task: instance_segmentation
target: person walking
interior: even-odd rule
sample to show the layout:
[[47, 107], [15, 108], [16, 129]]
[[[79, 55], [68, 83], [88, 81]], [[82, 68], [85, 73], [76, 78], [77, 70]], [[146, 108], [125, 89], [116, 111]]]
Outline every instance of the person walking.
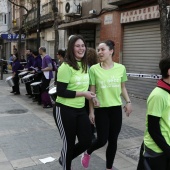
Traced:
[[46, 53], [46, 48], [44, 47], [40, 47], [39, 50], [39, 54], [41, 55], [42, 59], [42, 67], [41, 71], [43, 72], [42, 77], [41, 94], [41, 101], [43, 105], [43, 108], [50, 108], [52, 107], [52, 103], [50, 97], [48, 93], [49, 89], [50, 82], [53, 77], [53, 73], [52, 71], [53, 67], [52, 65], [52, 61], [51, 57], [47, 54]]
[[56, 86], [57, 76], [58, 69], [64, 61], [65, 53], [66, 55], [66, 50], [60, 49], [59, 49], [57, 54], [57, 58], [58, 62], [57, 63], [57, 71], [55, 73], [55, 84]]
[[147, 165], [150, 169], [151, 170], [170, 170], [170, 58], [163, 58], [159, 63], [159, 67], [161, 72], [162, 78], [162, 79], [157, 82], [157, 87], [154, 88], [154, 89], [149, 96], [147, 100], [147, 101], [146, 124], [145, 122], [146, 127], [144, 135], [144, 155], [143, 153], [144, 161], [144, 168], [145, 170]]
[[[90, 102], [90, 113], [89, 117], [91, 122], [96, 125], [97, 134], [97, 138], [87, 150], [82, 155], [81, 163], [84, 168], [88, 168], [90, 159], [92, 152], [104, 146], [108, 141], [108, 145], [106, 151], [106, 170], [112, 170], [112, 168], [117, 148], [117, 142], [119, 133], [121, 129], [122, 121], [122, 109], [121, 104], [122, 106], [121, 95], [122, 95], [126, 102], [126, 104], [124, 108], [127, 116], [129, 116], [132, 111], [131, 106], [131, 102], [128, 95], [125, 85], [125, 81], [127, 81], [126, 70], [124, 65], [111, 61], [114, 54], [114, 49], [115, 45], [113, 41], [109, 40], [99, 44], [98, 50], [98, 54], [100, 63], [95, 65], [91, 66], [90, 71], [90, 91], [96, 93], [96, 97]], [[95, 106], [95, 111], [93, 110]]]
[[[71, 164], [72, 160], [82, 153], [90, 146], [91, 142], [91, 128], [89, 119], [85, 109], [85, 98], [92, 99], [96, 95], [88, 90], [89, 86], [89, 78], [87, 62], [86, 55], [86, 45], [85, 41], [83, 37], [79, 35], [73, 35], [68, 42], [68, 47], [66, 55], [65, 60], [58, 70], [57, 79], [57, 85], [56, 114], [57, 126], [59, 130], [61, 137], [63, 141], [63, 147], [61, 152], [61, 156], [58, 162], [63, 166], [63, 170], [71, 170]], [[78, 141], [75, 145], [76, 137], [77, 136]]]

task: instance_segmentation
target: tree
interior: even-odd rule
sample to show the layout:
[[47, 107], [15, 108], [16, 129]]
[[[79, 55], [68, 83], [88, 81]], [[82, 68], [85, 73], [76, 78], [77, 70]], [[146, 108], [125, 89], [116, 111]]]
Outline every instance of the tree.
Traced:
[[160, 23], [161, 33], [161, 37], [162, 53], [162, 57], [170, 57], [170, 13], [168, 13], [169, 11], [167, 7], [169, 5], [169, 1], [167, 0], [158, 0], [158, 2], [160, 10]]
[[[41, 18], [40, 13], [40, 4], [41, 0], [31, 0], [30, 2], [30, 6], [31, 4], [32, 8], [33, 9], [29, 10], [23, 5], [19, 4], [17, 4], [15, 0], [7, 0], [14, 5], [15, 5], [26, 10], [26, 14], [24, 19], [23, 22], [23, 24], [26, 20], [28, 16], [33, 10], [36, 5], [37, 7], [37, 40], [38, 38], [37, 43], [37, 48], [39, 48], [40, 44], [40, 16]], [[51, 1], [52, 5], [52, 8], [54, 21], [54, 25], [53, 25], [55, 33], [55, 41], [54, 56], [56, 59], [57, 50], [58, 52], [59, 41], [58, 24], [58, 0], [53, 0]], [[21, 42], [21, 38], [18, 42], [18, 47], [21, 47], [20, 46]], [[20, 33], [22, 29], [22, 26], [19, 30]], [[18, 49], [19, 52], [19, 48], [18, 48]], [[20, 35], [19, 37], [21, 37]]]
[[[34, 8], [34, 7], [36, 4], [35, 0], [31, 0], [30, 3], [31, 7], [32, 6], [31, 10], [28, 9], [23, 5], [22, 4], [23, 1], [22, 0], [18, 1], [21, 3], [17, 3], [16, 0], [8, 0], [10, 3], [25, 10], [26, 12], [26, 14], [22, 21], [20, 21], [19, 33], [18, 44], [18, 53], [20, 58], [21, 44], [21, 36], [23, 27], [22, 26], [24, 22], [25, 22], [28, 16], [32, 11]], [[21, 18], [21, 15], [20, 16]]]
[[54, 27], [55, 35], [55, 39], [54, 48], [55, 46], [54, 51], [54, 57], [56, 60], [56, 55], [58, 51], [59, 41], [58, 25], [58, 0], [52, 0], [52, 8], [54, 19]]

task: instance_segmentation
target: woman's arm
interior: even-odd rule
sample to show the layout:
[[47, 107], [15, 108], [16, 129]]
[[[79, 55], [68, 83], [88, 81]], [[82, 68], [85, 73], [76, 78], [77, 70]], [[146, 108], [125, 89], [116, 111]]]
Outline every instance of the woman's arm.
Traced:
[[61, 97], [68, 98], [83, 97], [87, 98], [88, 99], [93, 99], [91, 98], [95, 97], [95, 94], [89, 91], [83, 92], [79, 92], [68, 90], [67, 89], [68, 83], [65, 83], [57, 81], [57, 95]]
[[[89, 101], [89, 118], [92, 124], [96, 123], [95, 122], [94, 107], [95, 105], [95, 107], [99, 107], [100, 105], [100, 104], [96, 96], [94, 97], [90, 100]], [[90, 85], [90, 91], [95, 94], [96, 92], [96, 88], [93, 84], [91, 87]]]
[[127, 90], [125, 86], [125, 85], [124, 81], [122, 84], [121, 82], [122, 95], [125, 101], [126, 101], [126, 105], [124, 107], [125, 111], [127, 116], [129, 116], [132, 111], [131, 101], [130, 100]]

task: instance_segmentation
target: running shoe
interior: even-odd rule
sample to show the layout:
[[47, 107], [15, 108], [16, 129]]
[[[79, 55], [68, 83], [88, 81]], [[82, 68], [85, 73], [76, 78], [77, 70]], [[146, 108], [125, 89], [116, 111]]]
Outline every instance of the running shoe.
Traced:
[[88, 168], [90, 159], [90, 155], [86, 154], [88, 153], [83, 153], [81, 159], [81, 163], [84, 168]]

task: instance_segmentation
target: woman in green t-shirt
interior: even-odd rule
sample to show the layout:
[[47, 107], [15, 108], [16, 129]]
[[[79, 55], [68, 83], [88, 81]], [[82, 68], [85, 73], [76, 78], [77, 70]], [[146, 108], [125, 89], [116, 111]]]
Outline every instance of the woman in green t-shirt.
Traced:
[[[63, 147], [61, 152], [61, 156], [58, 162], [63, 166], [63, 170], [71, 170], [71, 163], [73, 159], [82, 153], [90, 146], [91, 142], [91, 127], [89, 119], [85, 109], [85, 98], [92, 99], [96, 95], [92, 92], [88, 91], [89, 85], [89, 77], [87, 65], [86, 52], [86, 44], [82, 36], [78, 35], [73, 35], [70, 39], [68, 43], [68, 47], [66, 55], [65, 60], [58, 70], [57, 79], [57, 85], [56, 114], [57, 126], [59, 130], [61, 137], [63, 141]], [[78, 142], [75, 144], [76, 137], [77, 135]]]
[[[132, 111], [131, 107], [131, 103], [125, 86], [125, 81], [127, 81], [126, 70], [123, 65], [112, 61], [112, 59], [114, 52], [114, 41], [108, 40], [103, 43], [100, 43], [98, 49], [98, 54], [100, 63], [95, 65], [90, 68], [90, 91], [96, 93], [96, 97], [92, 99], [94, 103], [90, 102], [90, 115], [89, 115], [91, 122], [96, 124], [97, 134], [97, 139], [91, 146], [82, 156], [81, 162], [84, 168], [88, 168], [91, 153], [105, 145], [108, 141], [108, 145], [106, 151], [106, 166], [107, 170], [111, 170], [112, 168], [117, 148], [117, 141], [119, 133], [121, 129], [122, 121], [122, 109], [121, 107], [122, 103], [121, 99], [121, 95], [125, 98], [126, 104], [124, 108], [128, 117]], [[94, 113], [93, 103], [95, 108], [95, 112]]]

